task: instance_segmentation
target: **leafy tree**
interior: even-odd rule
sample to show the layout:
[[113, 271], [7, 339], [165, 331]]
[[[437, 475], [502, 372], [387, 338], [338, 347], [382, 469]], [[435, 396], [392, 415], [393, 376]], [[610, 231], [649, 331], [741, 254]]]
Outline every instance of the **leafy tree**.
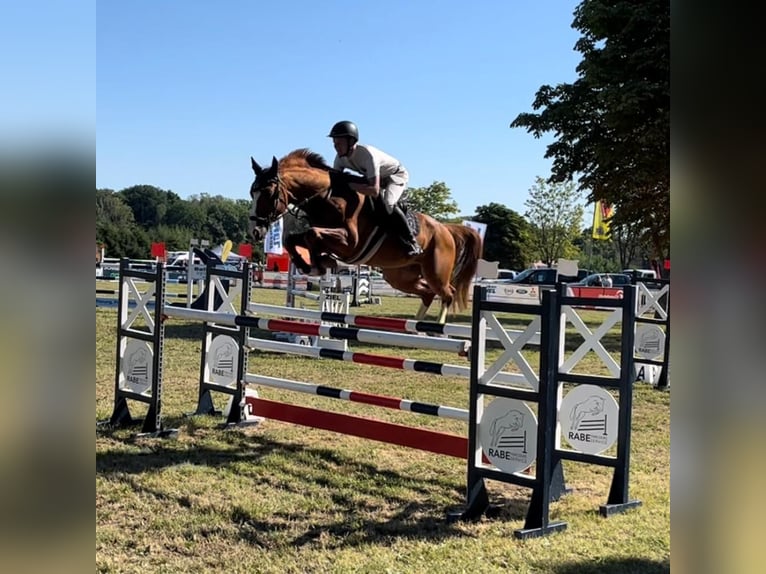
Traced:
[[160, 225], [148, 231], [153, 242], [163, 242], [167, 251], [176, 251], [188, 249], [190, 239], [197, 236], [187, 228], [180, 226]]
[[155, 227], [166, 222], [166, 217], [170, 205], [175, 205], [182, 200], [175, 194], [150, 185], [138, 185], [122, 189], [119, 193], [127, 204], [131, 207], [138, 225], [145, 229]]
[[580, 195], [573, 182], [559, 184], [546, 182], [544, 178], [538, 176], [525, 203], [526, 208], [525, 217], [531, 225], [530, 244], [536, 256], [550, 266], [556, 259], [576, 257], [580, 251], [575, 247], [574, 242], [582, 230], [583, 208], [578, 202]]
[[406, 194], [406, 201], [410, 208], [416, 211], [429, 215], [435, 219], [444, 222], [451, 216], [459, 212], [457, 204], [451, 197], [451, 192], [444, 182], [435, 181], [427, 187], [413, 188], [409, 188]]
[[101, 224], [112, 223], [118, 226], [128, 227], [135, 224], [135, 220], [132, 209], [124, 201], [121, 196], [117, 195], [113, 190], [107, 189], [96, 189], [96, 224]]
[[520, 270], [527, 267], [526, 263], [529, 259], [526, 244], [529, 224], [519, 214], [503, 205], [494, 202], [487, 205], [477, 207], [473, 220], [487, 225], [484, 241], [483, 258], [488, 261], [498, 261], [500, 267]]
[[238, 243], [247, 230], [240, 227], [240, 219], [238, 215], [233, 201], [219, 196], [213, 196], [203, 195], [201, 199], [201, 204], [205, 212], [205, 221], [201, 235], [207, 238], [216, 245], [224, 242], [228, 239]]
[[619, 272], [622, 268], [617, 253], [616, 243], [613, 234], [608, 240], [600, 240], [592, 238], [592, 226], [587, 226], [578, 237], [573, 240], [573, 246], [579, 250], [578, 258], [580, 269], [589, 269], [595, 272]]
[[662, 258], [669, 255], [669, 137], [670, 93], [669, 70], [670, 3], [666, 0], [583, 0], [574, 13], [573, 27], [583, 34], [574, 47], [584, 56], [577, 68], [578, 78], [573, 84], [543, 85], [536, 94], [532, 107], [540, 113], [521, 113], [511, 122], [511, 127], [524, 127], [536, 137], [552, 131], [557, 139], [547, 147], [546, 157], [554, 159], [550, 181], [561, 183], [579, 175], [580, 190], [589, 190], [588, 201], [602, 200], [616, 207], [612, 225], [634, 225], [650, 240], [655, 257]]
[[145, 231], [135, 225], [129, 227], [119, 226], [110, 222], [105, 222], [97, 224], [96, 233], [96, 242], [104, 244], [106, 256], [111, 257], [148, 258], [150, 253], [150, 241]]
[[233, 202], [236, 215], [238, 219], [237, 227], [239, 232], [236, 236], [231, 238], [233, 242], [246, 243], [250, 241], [247, 231], [249, 226], [249, 221], [251, 205], [251, 200], [240, 199]]
[[206, 212], [198, 196], [192, 196], [188, 200], [169, 198], [166, 215], [164, 221], [169, 226], [181, 227], [190, 231], [192, 237], [200, 237], [206, 221]]
[[643, 264], [653, 258], [653, 254], [654, 250], [649, 237], [639, 225], [626, 223], [618, 225], [611, 225], [611, 236], [614, 242], [619, 258], [620, 264], [620, 269], [624, 269], [632, 267], [648, 267], [648, 264]]
[[108, 257], [121, 257], [142, 258], [147, 257], [150, 249], [150, 242], [145, 232], [136, 225], [133, 211], [123, 200], [121, 196], [109, 189], [96, 189], [96, 239], [98, 243], [103, 243]]

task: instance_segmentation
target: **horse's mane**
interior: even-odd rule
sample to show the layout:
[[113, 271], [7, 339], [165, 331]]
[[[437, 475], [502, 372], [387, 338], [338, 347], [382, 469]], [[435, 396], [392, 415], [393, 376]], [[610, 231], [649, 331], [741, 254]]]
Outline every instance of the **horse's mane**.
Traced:
[[348, 194], [354, 195], [358, 194], [349, 187], [349, 177], [353, 177], [346, 174], [329, 166], [321, 155], [307, 148], [295, 149], [279, 160], [279, 173], [284, 177], [289, 173], [301, 173], [300, 178], [303, 186], [307, 186], [313, 188], [314, 193], [321, 193], [330, 188], [334, 190], [336, 197]]
[[326, 162], [324, 158], [318, 153], [314, 152], [307, 148], [300, 148], [289, 153], [281, 159], [279, 161], [280, 168], [291, 168], [305, 166], [327, 170], [332, 169]]

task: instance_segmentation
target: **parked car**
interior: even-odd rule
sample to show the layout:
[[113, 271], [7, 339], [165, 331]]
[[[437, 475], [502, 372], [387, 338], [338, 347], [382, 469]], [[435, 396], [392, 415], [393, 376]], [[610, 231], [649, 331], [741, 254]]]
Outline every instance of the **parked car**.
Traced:
[[503, 283], [507, 283], [511, 281], [518, 275], [517, 271], [506, 269], [499, 269], [496, 278], [478, 276], [476, 278], [477, 282], [481, 283], [492, 284]]
[[[521, 272], [508, 283], [517, 284], [548, 285], [554, 285], [558, 282], [569, 283], [577, 281], [579, 277], [571, 276], [558, 275], [558, 270], [555, 268], [532, 268]], [[587, 274], [591, 271], [581, 270]]]
[[518, 272], [513, 270], [507, 269], [498, 269], [498, 273], [497, 278], [499, 280], [511, 280], [515, 278], [518, 274]]
[[649, 269], [624, 269], [623, 273], [636, 278], [636, 280], [645, 279], [657, 279], [656, 271]]
[[628, 275], [620, 273], [595, 273], [589, 275], [573, 284], [573, 286], [595, 286], [600, 287], [609, 286], [606, 280], [607, 276], [611, 281], [611, 287], [621, 287], [631, 284], [631, 277]]

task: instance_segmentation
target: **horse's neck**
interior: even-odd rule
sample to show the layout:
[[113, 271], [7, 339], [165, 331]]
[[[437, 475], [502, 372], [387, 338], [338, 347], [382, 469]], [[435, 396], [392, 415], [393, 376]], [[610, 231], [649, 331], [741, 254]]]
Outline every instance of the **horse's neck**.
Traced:
[[293, 197], [292, 202], [298, 205], [312, 220], [314, 226], [343, 226], [348, 222], [356, 219], [360, 212], [360, 208], [365, 202], [365, 196], [351, 189], [347, 181], [339, 174], [325, 170], [315, 169], [308, 170], [300, 169], [283, 176]]
[[304, 202], [316, 196], [320, 196], [328, 192], [330, 185], [330, 180], [329, 175], [325, 172], [316, 173], [315, 170], [296, 170], [295, 172], [283, 177], [296, 203]]

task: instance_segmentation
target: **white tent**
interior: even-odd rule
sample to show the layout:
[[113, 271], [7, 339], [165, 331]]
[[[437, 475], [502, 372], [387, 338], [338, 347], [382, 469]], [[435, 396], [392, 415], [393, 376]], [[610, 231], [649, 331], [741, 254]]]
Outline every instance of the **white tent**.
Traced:
[[[230, 251], [225, 262], [230, 263], [236, 263], [242, 260], [246, 260], [248, 259], [233, 252], [235, 251]], [[221, 257], [223, 249], [223, 245], [220, 245], [213, 248], [212, 252]]]

